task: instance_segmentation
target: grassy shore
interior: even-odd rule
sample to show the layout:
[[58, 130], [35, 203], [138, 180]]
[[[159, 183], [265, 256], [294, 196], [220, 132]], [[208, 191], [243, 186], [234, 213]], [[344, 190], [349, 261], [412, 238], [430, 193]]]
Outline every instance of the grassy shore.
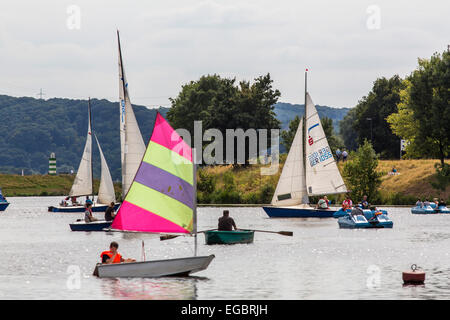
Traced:
[[[26, 176], [7, 174], [0, 174], [0, 186], [2, 189], [3, 193], [6, 197], [17, 196], [61, 196], [69, 194], [75, 175], [61, 174], [63, 175], [24, 175]], [[94, 190], [96, 194], [99, 186], [99, 180], [95, 179], [94, 182]], [[120, 192], [121, 188], [120, 184], [115, 184], [115, 190], [117, 195]]]
[[[199, 175], [198, 182], [199, 191], [198, 196], [199, 204], [219, 203], [263, 204], [270, 203], [275, 188], [277, 184], [286, 155], [282, 155], [280, 167], [277, 173], [273, 175], [261, 175], [262, 165], [252, 165], [248, 167], [233, 168], [231, 165], [225, 166], [205, 167], [198, 170]], [[444, 193], [433, 189], [430, 183], [435, 177], [435, 170], [434, 165], [439, 160], [379, 160], [378, 171], [383, 174], [380, 191], [382, 200], [379, 204], [404, 205], [415, 203], [418, 197], [425, 198], [441, 197], [450, 203], [450, 187]], [[43, 175], [35, 175], [25, 176], [0, 174], [0, 186], [6, 196], [60, 196], [67, 195], [73, 183], [74, 175], [59, 175], [55, 176]], [[399, 175], [388, 175], [394, 165], [398, 169]], [[121, 191], [121, 184], [116, 182], [115, 187], [117, 196]], [[94, 180], [95, 192], [98, 190], [99, 180]], [[344, 164], [339, 163], [340, 171]]]

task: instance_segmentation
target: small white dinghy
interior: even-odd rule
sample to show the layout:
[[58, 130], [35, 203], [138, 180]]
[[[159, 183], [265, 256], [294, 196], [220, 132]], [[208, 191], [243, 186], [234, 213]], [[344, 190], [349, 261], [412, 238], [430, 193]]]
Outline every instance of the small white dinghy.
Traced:
[[213, 259], [215, 255], [203, 256], [197, 256], [197, 224], [196, 195], [196, 168], [192, 150], [158, 112], [152, 134], [143, 158], [126, 196], [111, 226], [111, 231], [182, 234], [195, 235], [195, 255], [190, 257], [138, 262], [128, 262], [112, 264], [97, 264], [94, 271], [94, 275], [103, 278], [127, 277], [125, 278], [144, 277], [185, 276], [198, 271], [205, 270]]
[[192, 273], [205, 270], [213, 259], [214, 255], [208, 256], [200, 256], [162, 260], [136, 262], [113, 264], [97, 264], [93, 274], [102, 278], [131, 277], [153, 277], [176, 276], [187, 276]]

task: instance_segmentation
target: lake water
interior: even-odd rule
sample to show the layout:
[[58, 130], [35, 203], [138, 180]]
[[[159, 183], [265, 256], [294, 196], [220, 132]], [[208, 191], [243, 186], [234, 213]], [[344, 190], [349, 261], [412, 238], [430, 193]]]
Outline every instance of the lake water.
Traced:
[[[255, 233], [254, 244], [226, 246], [205, 246], [203, 234], [199, 235], [198, 254], [203, 255], [216, 254], [208, 269], [186, 278], [126, 279], [100, 279], [91, 275], [101, 252], [108, 249], [110, 241], [118, 241], [121, 255], [141, 260], [141, 241], [145, 240], [146, 260], [192, 256], [194, 251], [194, 238], [185, 236], [161, 242], [157, 235], [93, 232], [70, 232], [69, 223], [83, 217], [82, 213], [48, 213], [47, 207], [58, 203], [62, 197], [11, 197], [8, 209], [0, 214], [0, 299], [251, 299], [450, 299], [450, 215], [412, 215], [409, 208], [387, 208], [394, 225], [393, 229], [351, 230], [339, 229], [336, 219], [269, 219], [261, 208], [229, 208], [230, 214], [240, 228], [294, 231], [293, 237], [264, 233]], [[401, 271], [408, 270], [413, 262], [427, 271], [425, 285], [403, 287]], [[215, 228], [223, 208], [202, 208], [198, 209], [199, 230]], [[101, 219], [103, 214], [94, 214]]]

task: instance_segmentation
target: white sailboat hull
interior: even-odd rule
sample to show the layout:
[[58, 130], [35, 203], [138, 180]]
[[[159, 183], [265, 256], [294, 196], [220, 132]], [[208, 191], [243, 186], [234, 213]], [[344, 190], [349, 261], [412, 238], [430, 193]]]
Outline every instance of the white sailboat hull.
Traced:
[[114, 264], [97, 264], [93, 274], [101, 278], [141, 278], [154, 277], [177, 276], [186, 276], [192, 273], [198, 272], [206, 269], [215, 256], [213, 255], [207, 256], [199, 256], [184, 258], [137, 262]]

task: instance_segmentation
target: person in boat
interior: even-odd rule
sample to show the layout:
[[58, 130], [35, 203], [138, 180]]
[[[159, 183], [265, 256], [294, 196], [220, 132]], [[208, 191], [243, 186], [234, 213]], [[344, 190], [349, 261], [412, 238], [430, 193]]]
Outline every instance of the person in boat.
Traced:
[[117, 242], [114, 241], [110, 243], [110, 249], [111, 250], [102, 252], [100, 256], [101, 259], [103, 264], [121, 263], [126, 262], [134, 262], [137, 260], [133, 259], [124, 259], [118, 252], [118, 246], [119, 246]]
[[416, 201], [416, 206], [422, 208], [423, 208], [424, 204], [421, 200], [422, 199], [418, 199], [417, 203]]
[[352, 209], [353, 204], [351, 199], [349, 195], [347, 195], [345, 200], [344, 201], [343, 200], [342, 207], [344, 211], [348, 209]]
[[430, 206], [430, 201], [429, 203], [428, 199], [425, 199], [424, 203], [423, 204], [424, 207], [426, 207]]
[[93, 202], [89, 197], [90, 196], [86, 196], [86, 204], [91, 204], [92, 206]]
[[370, 205], [367, 200], [367, 195], [365, 195], [364, 194], [363, 199], [360, 203], [360, 204], [363, 210], [364, 209], [369, 209]]
[[113, 202], [111, 202], [109, 206], [107, 208], [105, 212], [105, 220], [108, 221], [113, 221], [116, 215], [115, 212], [115, 203]]
[[363, 211], [361, 207], [357, 206], [353, 208], [351, 212], [351, 214], [352, 216], [357, 215], [363, 215]]
[[93, 216], [92, 213], [92, 204], [88, 203], [87, 203], [85, 207], [85, 222], [87, 223], [97, 221], [98, 219]]
[[221, 231], [232, 231], [234, 227], [234, 230], [238, 230], [237, 229], [234, 219], [229, 216], [229, 212], [228, 210], [224, 210], [223, 212], [223, 216], [218, 219], [218, 230]]
[[443, 198], [442, 197], [438, 204], [438, 207], [446, 207], [446, 204]]
[[74, 196], [72, 197], [71, 198], [72, 206], [77, 206], [78, 204], [77, 199], [78, 198]]
[[319, 200], [316, 206], [316, 209], [329, 209], [329, 199], [328, 201], [327, 196], [322, 197], [324, 198], [319, 199]]

